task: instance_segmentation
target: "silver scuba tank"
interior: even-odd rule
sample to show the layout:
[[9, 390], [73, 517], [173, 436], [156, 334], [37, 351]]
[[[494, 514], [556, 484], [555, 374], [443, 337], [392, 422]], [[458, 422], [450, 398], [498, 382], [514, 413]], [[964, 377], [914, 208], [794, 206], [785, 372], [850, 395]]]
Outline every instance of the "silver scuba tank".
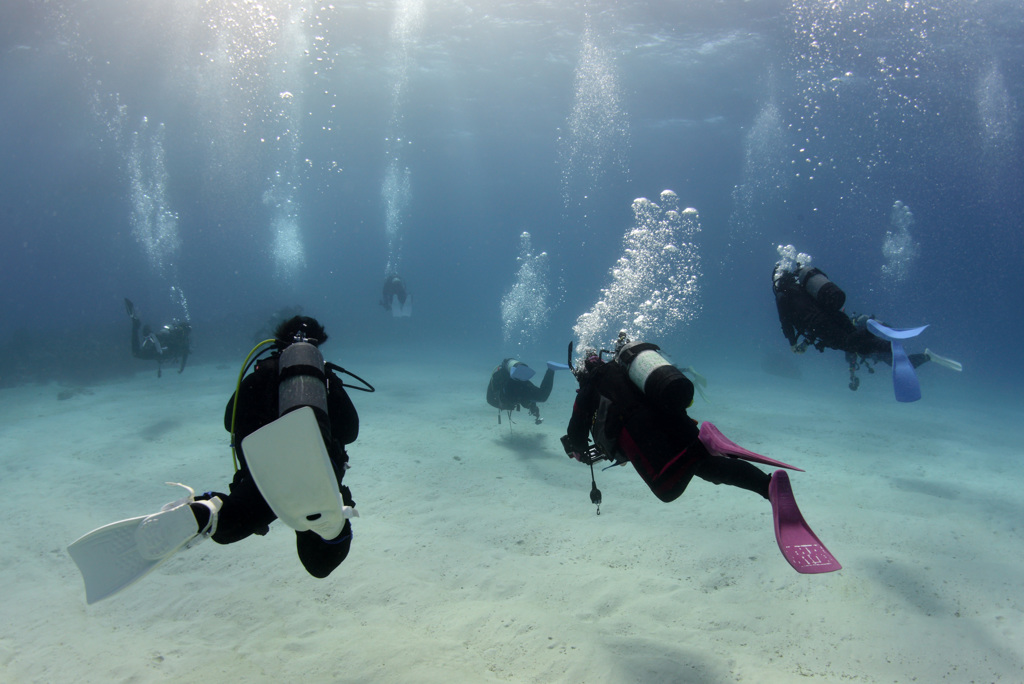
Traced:
[[693, 383], [677, 368], [665, 359], [660, 353], [658, 345], [642, 342], [631, 342], [622, 346], [616, 354], [615, 361], [627, 369], [630, 380], [656, 405], [670, 412], [684, 411], [692, 404], [694, 391]]
[[320, 411], [323, 415], [327, 415], [327, 402], [326, 383], [323, 358], [317, 347], [307, 342], [293, 342], [281, 352], [278, 363], [279, 383], [278, 391], [279, 417], [304, 406], [309, 406]]

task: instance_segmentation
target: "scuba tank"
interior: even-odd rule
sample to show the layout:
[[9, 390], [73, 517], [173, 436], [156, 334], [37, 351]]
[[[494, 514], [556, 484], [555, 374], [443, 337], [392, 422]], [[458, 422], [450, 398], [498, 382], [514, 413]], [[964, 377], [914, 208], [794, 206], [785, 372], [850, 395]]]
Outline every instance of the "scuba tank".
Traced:
[[620, 347], [614, 359], [627, 370], [630, 380], [656, 405], [671, 413], [683, 412], [692, 404], [694, 389], [692, 382], [677, 368], [666, 360], [659, 352], [660, 348], [653, 343], [637, 342], [629, 342]]
[[826, 310], [837, 311], [841, 309], [845, 303], [846, 294], [821, 271], [813, 267], [806, 266], [799, 269], [796, 274], [797, 281], [812, 298]]
[[281, 352], [278, 363], [279, 385], [278, 389], [279, 417], [304, 406], [310, 406], [322, 417], [327, 417], [327, 404], [326, 381], [323, 358], [318, 348], [309, 342], [298, 341], [289, 345]]

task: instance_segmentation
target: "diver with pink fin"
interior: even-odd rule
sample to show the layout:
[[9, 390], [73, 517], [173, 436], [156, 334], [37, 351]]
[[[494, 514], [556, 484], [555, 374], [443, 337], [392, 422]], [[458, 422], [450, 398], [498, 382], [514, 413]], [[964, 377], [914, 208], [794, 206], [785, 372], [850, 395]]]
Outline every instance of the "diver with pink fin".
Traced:
[[[631, 463], [655, 495], [663, 502], [672, 502], [682, 494], [694, 476], [716, 484], [725, 484], [754, 492], [771, 502], [777, 544], [787, 561], [800, 573], [811, 574], [836, 571], [842, 567], [806, 523], [796, 503], [786, 470], [802, 470], [796, 467], [744, 449], [726, 438], [711, 422], [700, 426], [686, 414], [693, 401], [694, 385], [686, 375], [663, 357], [657, 344], [630, 341], [623, 330], [613, 351], [586, 349], [573, 370], [580, 386], [566, 433], [561, 440], [567, 455], [591, 467], [592, 480], [591, 499], [600, 515], [601, 493], [593, 476], [593, 464], [602, 460], [613, 461], [612, 465]], [[758, 463], [778, 468], [770, 475], [753, 464]], [[572, 343], [568, 351], [571, 363]], [[604, 354], [613, 355], [606, 362]]]

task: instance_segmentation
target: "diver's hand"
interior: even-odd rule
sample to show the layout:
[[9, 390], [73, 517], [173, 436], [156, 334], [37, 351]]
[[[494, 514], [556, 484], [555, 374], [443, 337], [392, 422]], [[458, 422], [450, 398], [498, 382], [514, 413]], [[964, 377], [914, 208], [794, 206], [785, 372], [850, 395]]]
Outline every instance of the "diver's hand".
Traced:
[[799, 344], [791, 345], [791, 349], [794, 353], [799, 354], [803, 354], [806, 350], [806, 344]]
[[595, 446], [591, 446], [583, 453], [574, 452], [571, 456], [575, 459], [586, 465], [591, 465], [605, 458], [605, 454]]

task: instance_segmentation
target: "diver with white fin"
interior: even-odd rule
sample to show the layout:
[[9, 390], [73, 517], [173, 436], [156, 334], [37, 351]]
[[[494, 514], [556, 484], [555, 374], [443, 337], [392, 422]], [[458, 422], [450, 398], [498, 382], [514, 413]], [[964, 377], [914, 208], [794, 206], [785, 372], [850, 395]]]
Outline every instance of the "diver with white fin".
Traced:
[[556, 370], [570, 370], [568, 365], [551, 361], [547, 362], [547, 369], [539, 387], [531, 383], [531, 378], [535, 375], [535, 371], [524, 363], [514, 358], [507, 358], [493, 369], [486, 392], [486, 399], [489, 405], [498, 409], [498, 422], [501, 423], [501, 412], [506, 412], [511, 423], [511, 413], [525, 407], [538, 425], [543, 422], [537, 404], [545, 402], [549, 397], [553, 388], [554, 374]]
[[780, 258], [773, 271], [773, 290], [782, 331], [794, 353], [804, 353], [809, 345], [821, 352], [828, 348], [844, 351], [849, 367], [849, 389], [856, 391], [861, 381], [855, 373], [863, 367], [870, 373], [875, 373], [872, 365], [880, 362], [893, 367], [894, 388], [898, 401], [914, 401], [921, 397], [914, 369], [930, 361], [955, 371], [962, 371], [961, 363], [938, 355], [927, 348], [923, 353], [905, 354], [901, 341], [917, 336], [928, 326], [906, 330], [893, 329], [868, 315], [847, 315], [844, 310], [846, 294], [820, 270], [811, 266], [811, 255], [797, 253], [792, 245], [778, 246]]
[[390, 273], [386, 278], [382, 287], [382, 296], [379, 303], [386, 311], [390, 311], [393, 317], [410, 317], [412, 310], [412, 296], [408, 292], [404, 281], [396, 273]]
[[[359, 425], [358, 414], [344, 388], [375, 391], [368, 383], [334, 364], [325, 363], [318, 348], [328, 337], [322, 326], [313, 318], [297, 315], [278, 326], [274, 338], [258, 343], [245, 360], [236, 390], [226, 406], [224, 419], [236, 458], [236, 470], [228, 493], [210, 492], [197, 496], [190, 487], [188, 495], [155, 513], [114, 523], [90, 532], [71, 544], [68, 549], [84, 577], [87, 600], [90, 604], [114, 594], [155, 569], [177, 552], [209, 537], [219, 544], [231, 544], [255, 534], [264, 536], [277, 518], [296, 531], [297, 556], [311, 576], [324, 579], [348, 556], [352, 537], [350, 518], [358, 516], [349, 488], [341, 483], [349, 462], [344, 446], [357, 440]], [[337, 373], [348, 374], [364, 386], [344, 384]], [[245, 375], [254, 362], [253, 373]]]

